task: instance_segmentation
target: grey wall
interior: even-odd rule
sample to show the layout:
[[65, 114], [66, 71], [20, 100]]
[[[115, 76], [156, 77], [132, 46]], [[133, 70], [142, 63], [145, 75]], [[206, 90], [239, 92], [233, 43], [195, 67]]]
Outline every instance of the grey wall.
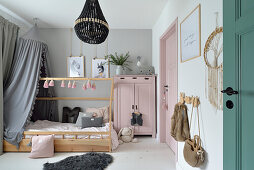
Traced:
[[[116, 52], [120, 54], [123, 53], [130, 52], [130, 60], [134, 62], [130, 65], [133, 71], [127, 73], [130, 74], [135, 74], [136, 59], [137, 55], [142, 57], [141, 61], [143, 65], [152, 65], [152, 30], [139, 30], [117, 29], [112, 29], [108, 37], [108, 48], [109, 54], [113, 54]], [[67, 77], [66, 58], [68, 56], [70, 56], [71, 37], [71, 33], [70, 29], [59, 29], [49, 28], [51, 29], [42, 28], [40, 31], [40, 36], [42, 40], [46, 42], [49, 48], [50, 62], [50, 66], [52, 74], [52, 77]], [[97, 89], [94, 91], [89, 90], [83, 91], [81, 87], [84, 82], [81, 81], [77, 83], [78, 88], [74, 89], [60, 88], [60, 82], [55, 82], [57, 96], [62, 97], [109, 97], [110, 93], [110, 83], [102, 82], [96, 82]], [[95, 107], [104, 106], [110, 103], [109, 102], [99, 101], [58, 101], [60, 118], [61, 121], [62, 108], [63, 106], [73, 107], [77, 106], [82, 107], [83, 110], [88, 107]], [[83, 43], [82, 53], [85, 57], [85, 67], [86, 77], [91, 77], [91, 62], [92, 58], [96, 56], [96, 46]], [[72, 45], [72, 56], [80, 56], [80, 40], [76, 36], [73, 30], [72, 37], [73, 40]], [[97, 57], [100, 58], [104, 57], [106, 54], [106, 43], [97, 46]], [[114, 66], [110, 66], [111, 74], [110, 72], [111, 77], [114, 76]]]

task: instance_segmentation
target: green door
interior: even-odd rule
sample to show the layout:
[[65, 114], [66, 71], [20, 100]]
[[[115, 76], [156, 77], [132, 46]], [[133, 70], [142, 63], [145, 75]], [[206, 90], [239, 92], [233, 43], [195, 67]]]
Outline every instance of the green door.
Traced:
[[224, 0], [224, 32], [224, 89], [230, 87], [239, 93], [235, 95], [233, 90], [228, 89], [228, 94], [224, 93], [224, 115], [223, 119], [224, 123], [223, 135], [224, 149], [223, 153], [224, 160], [223, 162], [224, 170], [254, 170], [254, 0]]

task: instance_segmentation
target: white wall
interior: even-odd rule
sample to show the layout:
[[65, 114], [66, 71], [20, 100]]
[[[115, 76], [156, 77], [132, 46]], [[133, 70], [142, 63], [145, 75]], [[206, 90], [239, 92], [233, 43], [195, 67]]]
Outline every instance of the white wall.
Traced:
[[[206, 157], [207, 163], [200, 169], [213, 170], [223, 170], [223, 115], [222, 111], [216, 111], [207, 100], [205, 96], [205, 64], [203, 56], [184, 63], [180, 63], [180, 59], [177, 60], [179, 61], [178, 68], [178, 93], [184, 92], [189, 95], [199, 96], [201, 101], [200, 113], [201, 121], [201, 136], [204, 148], [207, 153]], [[215, 12], [219, 12], [219, 25], [222, 26], [222, 0], [169, 0], [157, 22], [153, 28], [153, 59], [152, 61], [157, 73], [159, 73], [159, 58], [160, 54], [159, 41], [160, 36], [164, 33], [170, 24], [178, 17], [179, 24], [200, 2], [201, 6], [201, 44], [202, 54], [206, 40], [210, 34], [215, 28]], [[178, 143], [178, 158], [177, 169], [188, 170], [194, 169], [189, 166], [185, 161], [183, 155], [183, 149], [184, 143]], [[194, 130], [197, 135], [197, 128], [191, 130], [192, 134]], [[179, 42], [179, 55], [180, 53], [180, 40]], [[158, 117], [158, 125], [160, 123]], [[179, 32], [179, 38], [180, 36], [180, 30]]]
[[[135, 68], [137, 60], [136, 57], [141, 55], [142, 59], [141, 60], [144, 65], [152, 65], [152, 30], [147, 29], [143, 30], [117, 29], [111, 29], [108, 38], [108, 46], [109, 54], [113, 54], [116, 52], [119, 54], [123, 53], [130, 52], [130, 61], [134, 62], [131, 65], [133, 71], [129, 73], [135, 73]], [[71, 36], [70, 29], [66, 29], [42, 28], [40, 31], [40, 36], [47, 44], [49, 48], [49, 55], [52, 73], [52, 77], [66, 77], [67, 73], [66, 64], [66, 57], [70, 55], [70, 40]], [[96, 83], [97, 87], [96, 91], [92, 92], [88, 89], [85, 93], [81, 87], [84, 82], [80, 82], [77, 89], [67, 89], [59, 88], [60, 81], [58, 82], [56, 92], [58, 96], [91, 97], [109, 97], [110, 93], [110, 83]], [[109, 103], [108, 102], [92, 101], [59, 101], [59, 114], [62, 115], [62, 107], [67, 106], [71, 107], [80, 106], [83, 110], [89, 106], [103, 106]], [[95, 49], [95, 45], [91, 45], [83, 43], [82, 51], [85, 56], [86, 77], [91, 77], [91, 62], [92, 58], [96, 55]], [[73, 39], [72, 47], [73, 45], [72, 56], [80, 56], [80, 41], [75, 34], [74, 30], [72, 35]], [[106, 54], [106, 43], [97, 46], [97, 58], [103, 58]], [[114, 76], [114, 66], [111, 66], [111, 77]]]

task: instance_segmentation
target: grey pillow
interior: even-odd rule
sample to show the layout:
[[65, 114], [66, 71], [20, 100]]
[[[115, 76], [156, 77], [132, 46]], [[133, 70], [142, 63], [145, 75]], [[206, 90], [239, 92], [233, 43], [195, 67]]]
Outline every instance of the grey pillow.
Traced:
[[82, 127], [82, 117], [91, 117], [89, 118], [93, 117], [93, 113], [89, 113], [85, 112], [87, 113], [81, 112], [79, 112], [79, 115], [76, 122], [75, 126], [80, 127]]
[[82, 128], [95, 127], [102, 127], [103, 121], [103, 117], [91, 117], [93, 118], [87, 117], [82, 117]]

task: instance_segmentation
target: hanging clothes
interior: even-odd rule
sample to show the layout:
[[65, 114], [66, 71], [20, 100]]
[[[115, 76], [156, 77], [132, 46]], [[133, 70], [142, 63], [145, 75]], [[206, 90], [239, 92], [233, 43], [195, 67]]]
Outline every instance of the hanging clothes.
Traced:
[[142, 126], [143, 124], [142, 114], [140, 113], [135, 112], [133, 113], [132, 114], [131, 125], [134, 126], [135, 125]]
[[179, 103], [175, 105], [174, 111], [173, 115], [171, 119], [171, 136], [177, 141], [184, 141], [190, 137], [189, 121], [188, 120], [187, 107], [186, 105], [182, 103]]

